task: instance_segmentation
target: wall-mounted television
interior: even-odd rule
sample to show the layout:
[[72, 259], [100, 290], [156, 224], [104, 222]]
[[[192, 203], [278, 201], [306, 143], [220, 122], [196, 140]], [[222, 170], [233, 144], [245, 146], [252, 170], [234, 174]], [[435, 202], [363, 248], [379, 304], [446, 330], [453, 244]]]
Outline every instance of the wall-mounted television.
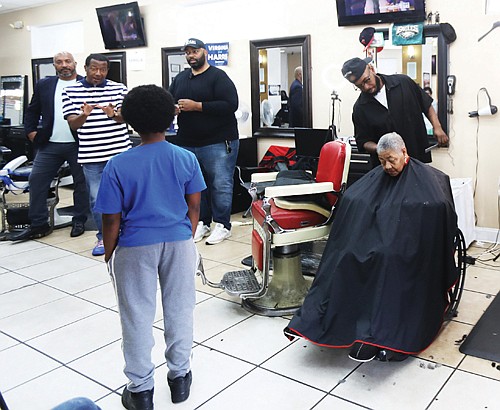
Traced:
[[421, 22], [426, 19], [425, 4], [425, 0], [336, 0], [338, 23], [339, 26], [359, 25], [369, 25], [381, 23], [396, 23]]
[[106, 49], [120, 49], [134, 47], [146, 46], [146, 40], [143, 22], [140, 14], [140, 10], [137, 2], [129, 2], [131, 3], [118, 4], [100, 8], [96, 8], [99, 23], [104, 43]]

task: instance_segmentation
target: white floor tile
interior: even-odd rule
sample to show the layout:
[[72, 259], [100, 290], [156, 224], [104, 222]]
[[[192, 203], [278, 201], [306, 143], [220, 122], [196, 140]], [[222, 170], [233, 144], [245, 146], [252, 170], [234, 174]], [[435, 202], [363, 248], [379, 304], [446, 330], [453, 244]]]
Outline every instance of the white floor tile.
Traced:
[[[45, 247], [45, 245], [37, 241], [13, 242], [8, 241], [0, 242], [0, 259], [2, 262], [4, 257], [12, 256], [18, 254], [20, 254], [37, 249], [37, 248], [41, 248]], [[4, 266], [1, 262], [0, 266]]]
[[28, 286], [37, 283], [30, 279], [13, 272], [3, 273], [0, 277], [0, 294], [8, 292]]
[[107, 270], [106, 265], [104, 263], [79, 270], [78, 271], [49, 280], [43, 283], [72, 294], [79, 293], [100, 285], [107, 284], [111, 287], [110, 277]]
[[237, 304], [229, 302], [216, 298], [212, 298], [196, 305], [194, 316], [194, 340], [199, 343], [234, 325], [244, 319], [251, 315]]
[[93, 259], [73, 254], [69, 255], [58, 259], [56, 263], [51, 260], [24, 268], [18, 269], [16, 271], [23, 275], [38, 281], [43, 281], [65, 275], [76, 271], [94, 266], [99, 266], [103, 263]]
[[33, 346], [62, 362], [67, 363], [83, 356], [100, 348], [121, 338], [121, 332], [119, 318], [117, 313], [106, 310], [49, 333], [29, 341], [29, 345]]
[[293, 343], [289, 342], [289, 346], [261, 366], [262, 367], [322, 390], [328, 392], [352, 372], [359, 365], [347, 357], [348, 349], [335, 349], [317, 346], [305, 340], [300, 339]]
[[12, 254], [9, 256], [3, 256], [1, 262], [1, 266], [8, 269], [13, 270], [19, 269], [30, 266], [33, 266], [40, 263], [48, 261], [54, 261], [72, 254], [68, 252], [51, 246], [44, 246], [42, 247], [38, 247], [27, 252]]
[[113, 308], [117, 306], [116, 296], [113, 287], [111, 283], [107, 283], [84, 291], [77, 294], [78, 297], [108, 308]]
[[108, 390], [91, 380], [67, 368], [61, 367], [34, 380], [28, 383], [18, 387], [3, 395], [10, 409], [17, 410], [48, 410], [65, 401], [75, 397], [86, 397], [94, 401], [108, 394]]
[[61, 366], [61, 364], [56, 361], [29, 347], [22, 344], [19, 344], [0, 352], [0, 360], [2, 371], [0, 371], [0, 384], [3, 393], [41, 375]]
[[18, 341], [7, 335], [1, 332], [0, 333], [0, 352], [3, 350], [13, 346], [19, 343]]
[[53, 301], [24, 312], [10, 316], [0, 320], [0, 329], [11, 336], [23, 341], [33, 338], [91, 315], [103, 310], [104, 308], [86, 301], [68, 296], [63, 298]]
[[[234, 403], [238, 403], [237, 407], [239, 410], [270, 409], [310, 409], [325, 396], [325, 393], [268, 371], [257, 368], [247, 375], [220, 393], [201, 407], [201, 409], [206, 410], [212, 409], [217, 410], [234, 408]], [[267, 394], [270, 390], [277, 393], [271, 394]], [[253, 394], [248, 394], [250, 390]]]
[[0, 300], [0, 319], [10, 316], [14, 314], [26, 311], [33, 308], [67, 296], [68, 295], [60, 291], [41, 284], [35, 284], [1, 295]]
[[[289, 345], [290, 343], [286, 337], [282, 334], [283, 329], [289, 322], [279, 317], [272, 317], [253, 316], [204, 342], [203, 345], [207, 346], [258, 365]], [[247, 348], [252, 345], [251, 349]]]
[[500, 381], [487, 378], [460, 371], [456, 371], [452, 376], [450, 380], [439, 394], [432, 404], [429, 409], [433, 410], [444, 409], [442, 410], [454, 409], [459, 410], [482, 409], [500, 409]]
[[388, 410], [415, 409], [425, 409], [432, 401], [452, 372], [451, 368], [444, 366], [437, 366], [433, 363], [415, 357], [410, 357], [402, 362], [385, 362], [374, 361], [363, 364], [332, 391], [334, 395], [371, 408]]
[[366, 409], [366, 407], [358, 405], [342, 399], [329, 395], [322, 400], [319, 404], [314, 407], [314, 410], [333, 410], [331, 409], [340, 410], [357, 410]]

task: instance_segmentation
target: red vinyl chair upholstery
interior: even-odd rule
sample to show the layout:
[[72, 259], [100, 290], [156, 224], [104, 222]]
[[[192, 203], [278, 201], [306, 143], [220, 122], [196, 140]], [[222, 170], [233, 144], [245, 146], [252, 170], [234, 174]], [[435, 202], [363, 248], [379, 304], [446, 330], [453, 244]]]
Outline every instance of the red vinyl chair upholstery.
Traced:
[[[315, 183], [280, 186], [270, 186], [265, 188], [264, 198], [255, 200], [252, 204], [253, 227], [252, 240], [253, 271], [261, 284], [258, 291], [239, 294], [243, 299], [243, 306], [252, 312], [271, 316], [275, 316], [292, 313], [301, 305], [310, 284], [308, 280], [302, 276], [298, 244], [325, 238], [330, 232], [335, 206], [346, 187], [351, 151], [350, 145], [339, 140], [325, 143], [320, 154]], [[253, 174], [251, 182], [260, 183], [276, 179], [277, 173]], [[316, 200], [319, 194], [325, 197], [319, 205]], [[271, 279], [271, 259], [273, 263], [273, 274]]]

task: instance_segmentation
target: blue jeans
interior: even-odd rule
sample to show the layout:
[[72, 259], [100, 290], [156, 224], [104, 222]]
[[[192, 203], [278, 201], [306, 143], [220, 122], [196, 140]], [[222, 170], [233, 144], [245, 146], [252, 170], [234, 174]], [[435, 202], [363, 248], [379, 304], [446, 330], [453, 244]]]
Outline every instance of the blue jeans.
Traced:
[[48, 218], [47, 195], [50, 185], [57, 173], [60, 167], [66, 160], [69, 164], [74, 184], [73, 198], [74, 206], [74, 211], [73, 222], [80, 222], [85, 223], [89, 209], [89, 200], [84, 176], [81, 165], [77, 163], [78, 146], [77, 143], [53, 143], [49, 142], [37, 151], [29, 178], [30, 201], [29, 216], [32, 226], [40, 226], [47, 223]]
[[102, 410], [96, 404], [89, 399], [81, 397], [72, 399], [66, 401], [55, 407], [51, 410]]
[[212, 221], [223, 224], [226, 229], [231, 230], [230, 218], [231, 214], [234, 179], [234, 172], [240, 144], [238, 140], [227, 141], [229, 149], [224, 142], [214, 144], [201, 147], [183, 147], [195, 154], [200, 164], [207, 187], [202, 193], [201, 197], [200, 214], [200, 220], [209, 227]]
[[97, 232], [96, 236], [98, 240], [102, 240], [102, 214], [94, 211], [94, 208], [101, 180], [102, 173], [105, 166], [107, 162], [98, 162], [96, 163], [86, 163], [82, 164], [88, 191], [90, 203], [90, 207], [95, 224], [97, 228]]

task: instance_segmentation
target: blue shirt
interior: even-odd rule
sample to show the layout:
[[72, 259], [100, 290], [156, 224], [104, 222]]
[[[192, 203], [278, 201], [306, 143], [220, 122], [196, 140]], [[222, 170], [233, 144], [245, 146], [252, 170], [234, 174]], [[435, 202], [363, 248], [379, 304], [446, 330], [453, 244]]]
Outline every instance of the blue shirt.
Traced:
[[190, 152], [167, 142], [161, 142], [137, 146], [110, 159], [104, 169], [94, 210], [104, 214], [122, 213], [122, 222], [118, 245], [128, 247], [149, 245], [157, 243], [186, 240], [192, 237], [192, 227], [187, 214], [188, 208], [184, 195], [200, 192], [206, 188], [199, 164], [195, 156]]

